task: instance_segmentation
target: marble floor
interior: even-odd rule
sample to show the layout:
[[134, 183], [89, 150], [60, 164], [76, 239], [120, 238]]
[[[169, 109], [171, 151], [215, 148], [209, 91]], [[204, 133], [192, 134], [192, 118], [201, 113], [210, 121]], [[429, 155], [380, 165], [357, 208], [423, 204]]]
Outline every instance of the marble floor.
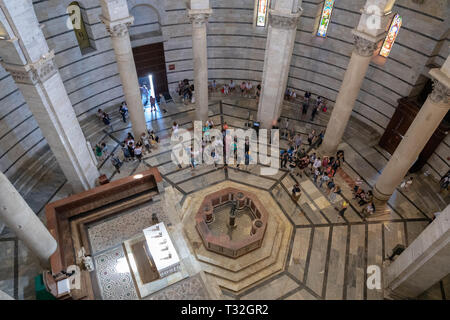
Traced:
[[[390, 155], [377, 146], [374, 136], [351, 134], [362, 125], [352, 118], [341, 147], [345, 152], [346, 163], [335, 177], [343, 192], [333, 203], [324, 191], [306, 174], [301, 178], [283, 169], [273, 176], [260, 176], [261, 164], [243, 168], [201, 165], [194, 170], [187, 167], [180, 169], [171, 161], [168, 137], [172, 123], [176, 121], [184, 128], [190, 129], [195, 116], [195, 105], [186, 105], [176, 102], [167, 104], [167, 114], [146, 112], [148, 126], [157, 132], [161, 139], [159, 147], [143, 157], [143, 161], [125, 162], [120, 173], [116, 172], [108, 159], [99, 160], [99, 171], [114, 180], [157, 166], [163, 178], [165, 187], [171, 189], [173, 204], [181, 207], [188, 196], [200, 190], [227, 180], [267, 191], [278, 205], [294, 228], [290, 241], [287, 262], [284, 270], [237, 295], [217, 287], [213, 279], [192, 261], [188, 277], [147, 297], [149, 299], [205, 299], [210, 298], [233, 299], [297, 299], [304, 300], [327, 299], [382, 299], [384, 293], [380, 290], [368, 290], [365, 285], [367, 265], [384, 265], [385, 258], [397, 244], [409, 245], [430, 222], [434, 212], [442, 210], [450, 201], [448, 195], [438, 195], [438, 183], [422, 174], [417, 175], [414, 184], [407, 190], [397, 189], [389, 204], [392, 214], [366, 218], [361, 213], [361, 208], [352, 198], [350, 186], [356, 178], [362, 179], [364, 189], [372, 188]], [[112, 219], [89, 227], [89, 235], [94, 249], [96, 266], [109, 262], [102, 270], [118, 273], [114, 278], [103, 278], [100, 273], [98, 278], [102, 299], [137, 299], [136, 291], [122, 262], [124, 253], [120, 243], [144, 228], [153, 208], [142, 207], [135, 212], [123, 214], [119, 220]], [[35, 258], [15, 235], [6, 228], [0, 236], [0, 289], [18, 299], [34, 299], [34, 278], [41, 270]], [[255, 120], [257, 108], [255, 100], [238, 97], [231, 97], [221, 101], [211, 99], [209, 113], [215, 124], [227, 122], [230, 127], [244, 128], [250, 113]], [[57, 168], [47, 173], [25, 198], [45, 223], [44, 207], [46, 203], [69, 196], [71, 192], [60, 170]], [[109, 150], [121, 155], [119, 144], [130, 130], [130, 123], [116, 122], [112, 130], [104, 127], [93, 118], [83, 129], [91, 144], [106, 142]], [[293, 104], [286, 103], [282, 113], [306, 142], [306, 135], [313, 129], [319, 131], [325, 129], [330, 115], [320, 113], [314, 122], [309, 121], [309, 115], [301, 117]], [[419, 298], [426, 299], [445, 299], [450, 297], [450, 281], [444, 279]], [[303, 192], [298, 204], [291, 201], [290, 192], [294, 183], [299, 183]], [[336, 208], [344, 198], [351, 203], [343, 219], [338, 214]], [[178, 230], [180, 221], [168, 214], [159, 218], [172, 225], [173, 230]], [[191, 259], [180, 231], [177, 238], [187, 259]], [[287, 141], [283, 139], [279, 142], [282, 148], [287, 146]]]

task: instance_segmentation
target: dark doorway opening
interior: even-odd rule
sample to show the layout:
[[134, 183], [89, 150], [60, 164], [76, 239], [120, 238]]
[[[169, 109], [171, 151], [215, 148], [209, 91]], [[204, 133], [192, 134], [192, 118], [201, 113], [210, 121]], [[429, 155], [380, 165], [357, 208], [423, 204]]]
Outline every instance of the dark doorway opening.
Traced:
[[[165, 97], [169, 93], [164, 52], [164, 47], [162, 42], [133, 48], [133, 52], [135, 63], [140, 85], [141, 87], [144, 83], [151, 92], [151, 82], [153, 82], [153, 91], [159, 101], [159, 94], [163, 94]], [[149, 81], [151, 77], [152, 81]]]

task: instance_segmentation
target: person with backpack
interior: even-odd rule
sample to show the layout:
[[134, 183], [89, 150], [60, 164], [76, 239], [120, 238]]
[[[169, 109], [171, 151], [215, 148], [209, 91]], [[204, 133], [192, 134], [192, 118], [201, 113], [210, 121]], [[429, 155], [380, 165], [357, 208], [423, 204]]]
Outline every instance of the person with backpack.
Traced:
[[115, 168], [118, 174], [119, 173], [120, 175], [120, 168], [122, 165], [122, 163], [118, 157], [112, 152], [111, 151], [110, 160], [111, 162]]

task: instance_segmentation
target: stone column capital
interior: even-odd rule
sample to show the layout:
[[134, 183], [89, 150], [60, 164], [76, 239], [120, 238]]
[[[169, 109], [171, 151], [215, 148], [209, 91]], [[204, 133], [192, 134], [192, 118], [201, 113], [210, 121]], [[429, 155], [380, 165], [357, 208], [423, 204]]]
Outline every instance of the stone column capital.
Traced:
[[450, 107], [449, 101], [450, 89], [449, 91], [450, 85], [450, 79], [442, 70], [438, 69], [432, 69], [429, 73], [433, 79], [433, 91], [429, 95], [430, 100], [437, 104], [441, 103], [441, 102], [447, 105], [447, 107]]
[[355, 50], [359, 56], [369, 57], [372, 56], [377, 48], [377, 42], [362, 36], [354, 33], [353, 36], [354, 36]]
[[128, 29], [134, 22], [134, 17], [132, 16], [126, 17], [128, 18], [112, 21], [110, 21], [101, 15], [100, 14], [100, 19], [103, 24], [105, 25], [106, 29], [112, 38], [113, 37], [119, 37], [128, 36]]
[[449, 102], [450, 91], [448, 87], [446, 87], [443, 83], [436, 79], [433, 79], [433, 90], [430, 94], [429, 96], [431, 100], [435, 103], [440, 103], [442, 102], [450, 107]]
[[203, 10], [195, 9], [189, 9], [188, 12], [188, 16], [191, 23], [195, 26], [202, 26], [207, 22], [209, 18], [212, 13], [212, 9], [201, 9]]
[[302, 14], [302, 10], [296, 13], [290, 14], [283, 13], [279, 11], [271, 9], [269, 11], [269, 24], [271, 27], [283, 29], [296, 29], [299, 18]]
[[36, 62], [24, 65], [14, 65], [2, 62], [3, 67], [10, 73], [16, 83], [29, 84], [34, 85], [38, 83], [43, 83], [57, 73], [58, 69], [54, 61], [54, 51], [52, 50], [42, 57]]

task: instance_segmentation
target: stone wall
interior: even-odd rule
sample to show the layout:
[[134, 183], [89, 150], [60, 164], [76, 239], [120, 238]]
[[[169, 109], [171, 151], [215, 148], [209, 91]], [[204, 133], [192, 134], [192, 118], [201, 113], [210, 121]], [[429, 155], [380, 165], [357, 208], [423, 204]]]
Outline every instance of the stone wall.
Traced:
[[[389, 58], [384, 66], [371, 64], [352, 115], [383, 133], [397, 105], [397, 99], [420, 89], [424, 83], [420, 75], [427, 74], [429, 63], [440, 67], [449, 53], [449, 42], [446, 36], [448, 22], [446, 0], [436, 0], [420, 5], [411, 0], [398, 0], [393, 10], [403, 16], [403, 27]], [[50, 48], [55, 51], [57, 64], [76, 114], [80, 121], [100, 108], [105, 108], [120, 102], [124, 99], [110, 38], [98, 17], [101, 11], [98, 0], [78, 0], [93, 49], [82, 53], [78, 45], [74, 32], [66, 27], [68, 16], [66, 9], [72, 0], [33, 0], [35, 10]], [[314, 24], [323, 0], [309, 0], [302, 3], [303, 13], [298, 26], [288, 85], [301, 93], [308, 90], [329, 100], [331, 105], [335, 101], [353, 46], [351, 31], [357, 23], [365, 0], [341, 0], [336, 2], [327, 38], [323, 41], [313, 36]], [[208, 58], [209, 78], [221, 82], [233, 79], [237, 82], [245, 80], [260, 82], [263, 68], [267, 30], [253, 28], [255, 0], [210, 0], [213, 12], [208, 25]], [[128, 0], [130, 11], [135, 14], [135, 25], [131, 29], [132, 45], [137, 46], [164, 41], [166, 65], [175, 64], [175, 70], [167, 70], [169, 87], [173, 90], [179, 80], [186, 78], [193, 81], [191, 26], [186, 13], [186, 1], [174, 0]], [[46, 143], [21, 94], [17, 89], [11, 77], [0, 66], [0, 170], [11, 178], [28, 159], [33, 158]], [[437, 177], [449, 170], [450, 140], [448, 136], [429, 161], [425, 169]]]

